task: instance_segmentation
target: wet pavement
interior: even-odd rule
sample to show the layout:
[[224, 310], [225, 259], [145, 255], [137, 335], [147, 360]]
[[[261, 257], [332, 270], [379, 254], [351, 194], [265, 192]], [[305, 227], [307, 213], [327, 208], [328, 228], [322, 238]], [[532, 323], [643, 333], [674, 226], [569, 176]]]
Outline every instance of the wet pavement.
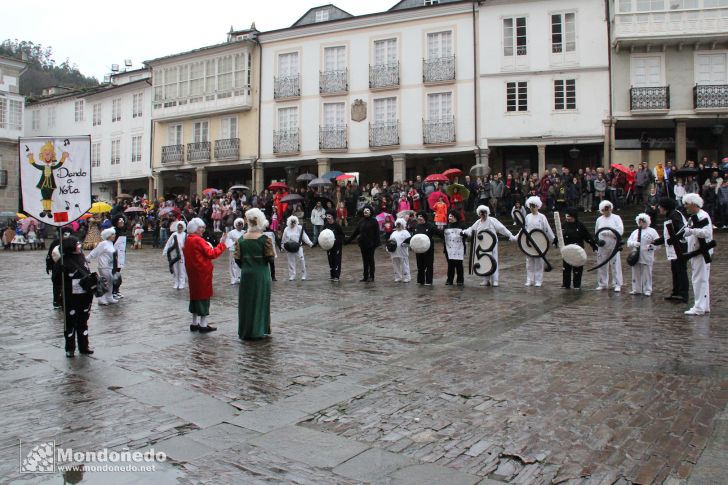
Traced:
[[[170, 457], [149, 473], [94, 472], [66, 474], [67, 483], [295, 483], [299, 484], [542, 483], [725, 483], [728, 449], [728, 349], [727, 234], [718, 234], [718, 252], [711, 274], [712, 316], [688, 317], [681, 312], [688, 307], [662, 301], [669, 290], [669, 268], [660, 250], [654, 270], [654, 296], [646, 297], [595, 291], [596, 274], [586, 272], [582, 291], [560, 289], [560, 270], [546, 274], [544, 288], [524, 288], [525, 261], [513, 243], [501, 243], [501, 287], [482, 288], [474, 276], [466, 277], [465, 288], [444, 286], [445, 263], [438, 240], [434, 287], [396, 283], [387, 253], [378, 249], [376, 283], [359, 283], [361, 264], [357, 247], [346, 246], [340, 283], [329, 282], [325, 253], [319, 249], [306, 250], [309, 280], [288, 282], [285, 256], [277, 258], [278, 281], [273, 286], [272, 339], [244, 344], [237, 336], [237, 287], [229, 285], [227, 254], [217, 261], [210, 322], [220, 330], [204, 335], [188, 332], [187, 292], [174, 290], [166, 263], [157, 249], [129, 250], [120, 305], [93, 308], [89, 327], [94, 356], [66, 359], [63, 350], [61, 313], [51, 308], [51, 283], [44, 271], [44, 252], [0, 252], [0, 300], [7, 318], [0, 344], [5, 359], [0, 360], [0, 474], [7, 483], [64, 483], [60, 471], [47, 475], [20, 473], [19, 444], [55, 441], [55, 446], [79, 450], [162, 450]], [[630, 280], [629, 268], [623, 261], [625, 282]]]

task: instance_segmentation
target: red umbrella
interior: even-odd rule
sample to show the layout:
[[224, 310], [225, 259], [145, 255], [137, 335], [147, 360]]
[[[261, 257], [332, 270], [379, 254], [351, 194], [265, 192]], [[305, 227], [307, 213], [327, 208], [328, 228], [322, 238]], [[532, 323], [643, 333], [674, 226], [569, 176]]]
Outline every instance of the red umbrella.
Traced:
[[634, 182], [635, 178], [635, 174], [622, 164], [621, 164], [616, 163], [611, 165], [611, 167], [619, 171], [623, 172], [626, 176], [627, 182], [630, 183]]
[[442, 174], [433, 174], [428, 176], [427, 176], [424, 181], [427, 182], [447, 182], [450, 180], [449, 179], [446, 175]]
[[207, 188], [202, 191], [202, 193], [205, 195], [216, 195], [220, 193], [221, 192], [219, 189], [213, 188]]
[[345, 173], [336, 177], [337, 182], [338, 181], [341, 181], [350, 179], [354, 179], [355, 177], [354, 175], [348, 174]]
[[449, 210], [450, 202], [448, 196], [442, 192], [438, 190], [431, 193], [428, 197], [428, 203], [430, 208], [434, 207], [434, 206], [438, 201], [440, 197], [442, 197]]
[[455, 168], [451, 168], [443, 172], [442, 175], [443, 175], [449, 178], [463, 175], [463, 172], [459, 169]]
[[86, 213], [79, 218], [81, 219], [89, 219], [93, 217], [93, 214], [89, 213]]
[[288, 188], [287, 184], [286, 184], [282, 182], [275, 182], [271, 184], [268, 187], [269, 190], [273, 190], [280, 189], [287, 190]]

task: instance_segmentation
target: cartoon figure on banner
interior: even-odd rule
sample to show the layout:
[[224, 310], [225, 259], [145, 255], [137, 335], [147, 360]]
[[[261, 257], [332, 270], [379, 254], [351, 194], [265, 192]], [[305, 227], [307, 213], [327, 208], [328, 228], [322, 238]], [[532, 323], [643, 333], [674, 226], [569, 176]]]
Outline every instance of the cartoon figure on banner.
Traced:
[[[61, 160], [57, 161], [55, 148], [52, 142], [48, 141], [42, 147], [40, 151], [40, 160], [43, 164], [35, 162], [34, 155], [26, 145], [26, 150], [29, 163], [34, 167], [42, 172], [39, 180], [36, 186], [40, 190], [41, 194], [42, 210], [39, 216], [44, 217], [52, 218], [52, 205], [53, 195], [57, 187], [53, 172], [64, 164], [70, 155], [65, 151], [62, 152]], [[67, 139], [63, 146], [65, 146], [69, 143]]]

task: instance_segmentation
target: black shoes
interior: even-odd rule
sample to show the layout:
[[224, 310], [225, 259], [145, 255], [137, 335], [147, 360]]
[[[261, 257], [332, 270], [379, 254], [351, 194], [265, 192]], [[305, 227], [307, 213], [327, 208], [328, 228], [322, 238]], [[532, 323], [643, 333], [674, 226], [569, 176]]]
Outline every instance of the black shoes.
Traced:
[[198, 330], [201, 333], [207, 333], [216, 331], [217, 329], [218, 328], [214, 327], [208, 325], [208, 326], [203, 327], [199, 327]]
[[85, 355], [90, 355], [94, 354], [94, 350], [88, 349], [84, 349], [86, 350], [80, 350], [79, 353]]
[[73, 351], [66, 351], [66, 357], [71, 358], [73, 358], [75, 356], [75, 352]]
[[195, 332], [193, 331], [198, 331], [200, 329], [199, 325], [195, 324], [191, 324], [189, 328], [190, 328], [190, 331]]

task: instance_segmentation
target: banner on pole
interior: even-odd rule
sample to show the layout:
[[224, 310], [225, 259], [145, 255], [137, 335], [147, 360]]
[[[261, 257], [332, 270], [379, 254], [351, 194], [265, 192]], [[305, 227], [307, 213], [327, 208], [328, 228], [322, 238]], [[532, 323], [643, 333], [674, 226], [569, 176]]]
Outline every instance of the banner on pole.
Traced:
[[77, 220], [91, 208], [91, 172], [90, 153], [91, 149], [90, 136], [75, 136], [71, 137], [36, 137], [19, 139], [20, 181], [20, 210], [42, 222], [54, 226], [63, 226]]

